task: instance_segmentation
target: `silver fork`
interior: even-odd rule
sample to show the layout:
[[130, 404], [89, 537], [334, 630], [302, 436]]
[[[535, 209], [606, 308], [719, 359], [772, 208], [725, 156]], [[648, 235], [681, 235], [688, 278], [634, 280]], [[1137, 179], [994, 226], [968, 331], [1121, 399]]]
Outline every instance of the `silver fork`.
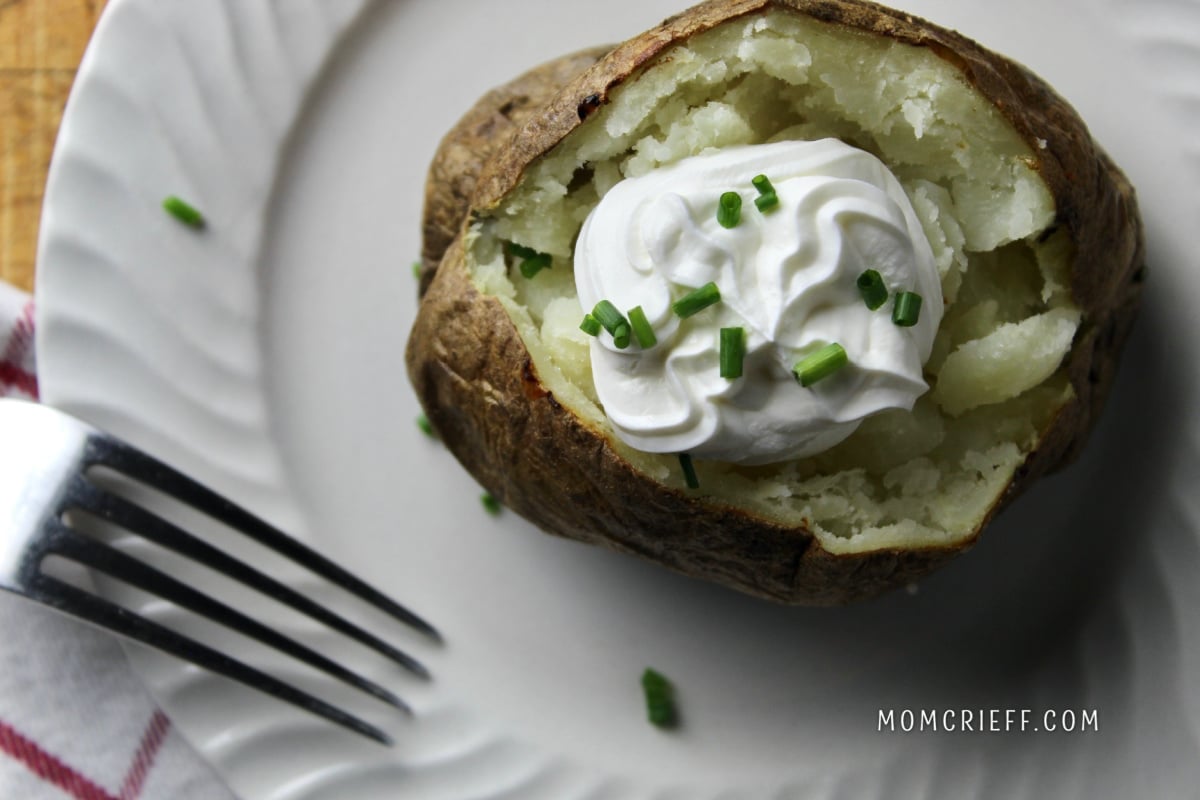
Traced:
[[428, 679], [429, 673], [417, 660], [316, 602], [122, 496], [99, 485], [88, 473], [101, 466], [178, 500], [293, 561], [437, 641], [441, 637], [430, 624], [342, 568], [252, 514], [140, 450], [46, 405], [0, 398], [0, 587], [173, 655], [298, 706], [385, 745], [392, 739], [376, 726], [238, 660], [45, 572], [42, 562], [54, 555], [110, 576], [255, 639], [402, 710], [409, 709], [399, 697], [323, 655], [157, 569], [71, 527], [69, 512], [82, 511], [202, 564], [248, 586], [368, 646], [417, 675]]

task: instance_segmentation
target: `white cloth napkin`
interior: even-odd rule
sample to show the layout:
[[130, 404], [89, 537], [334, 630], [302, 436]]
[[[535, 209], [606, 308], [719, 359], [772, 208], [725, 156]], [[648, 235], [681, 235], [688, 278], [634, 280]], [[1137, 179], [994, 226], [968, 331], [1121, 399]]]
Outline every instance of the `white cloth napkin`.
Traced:
[[[112, 637], [6, 592], [0, 592], [0, 798], [7, 800], [48, 798], [86, 800], [144, 800], [173, 799], [225, 800], [234, 796], [180, 735], [131, 670], [120, 646]], [[0, 396], [37, 399], [33, 304], [29, 296], [0, 281]], [[0, 458], [10, 457], [0, 440]], [[5, 521], [0, 521], [0, 537], [5, 535]]]

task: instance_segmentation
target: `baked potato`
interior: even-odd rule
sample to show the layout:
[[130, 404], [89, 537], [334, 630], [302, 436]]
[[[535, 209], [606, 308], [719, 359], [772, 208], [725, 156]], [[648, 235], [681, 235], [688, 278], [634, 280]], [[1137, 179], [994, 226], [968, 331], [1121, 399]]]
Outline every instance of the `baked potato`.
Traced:
[[[448, 448], [491, 494], [547, 532], [640, 556], [686, 574], [781, 603], [831, 605], [865, 598], [918, 579], [972, 545], [996, 513], [1039, 477], [1076, 457], [1103, 404], [1139, 304], [1144, 273], [1143, 235], [1133, 189], [1067, 102], [1030, 71], [962, 36], [902, 12], [855, 0], [720, 0], [703, 3], [616, 47], [576, 54], [547, 64], [486, 95], [447, 136], [432, 165], [427, 186], [420, 307], [406, 350], [408, 373], [425, 412]], [[677, 455], [636, 450], [615, 436], [592, 380], [589, 343], [571, 265], [582, 222], [614, 184], [716, 148], [832, 137], [874, 154], [893, 172], [915, 209], [937, 266], [944, 310], [923, 375], [930, 388], [911, 408], [870, 415], [847, 439], [815, 455], [753, 465], [697, 459], [698, 488], [689, 488]], [[511, 254], [513, 245], [553, 256], [553, 268], [525, 279]]]

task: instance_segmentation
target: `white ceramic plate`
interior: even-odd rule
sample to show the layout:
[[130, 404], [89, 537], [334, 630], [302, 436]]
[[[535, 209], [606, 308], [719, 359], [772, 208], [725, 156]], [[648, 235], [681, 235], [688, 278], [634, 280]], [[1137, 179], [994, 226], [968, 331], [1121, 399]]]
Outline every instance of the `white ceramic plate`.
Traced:
[[[100, 25], [66, 113], [48, 187], [38, 279], [40, 373], [45, 399], [140, 442], [302, 536], [431, 618], [446, 635], [441, 647], [352, 609], [431, 665], [437, 680], [424, 685], [331, 634], [316, 634], [323, 648], [398, 689], [417, 709], [411, 721], [349, 694], [329, 693], [393, 732], [399, 744], [384, 750], [166, 658], [133, 649], [134, 665], [203, 754], [245, 798], [571, 798], [575, 800], [1187, 796], [1200, 780], [1200, 500], [1200, 433], [1194, 408], [1200, 333], [1200, 237], [1200, 4], [1189, 2], [911, 0], [909, 9], [955, 27], [1031, 65], [1073, 101], [1141, 191], [1153, 268], [1147, 304], [1104, 421], [1081, 462], [1024, 497], [966, 557], [908, 593], [841, 610], [780, 609], [597, 550], [546, 537], [509, 513], [496, 520], [482, 513], [477, 488], [447, 453], [419, 433], [401, 355], [415, 305], [411, 274], [424, 169], [439, 137], [481, 91], [554, 54], [631, 35], [678, 9], [678, 0], [456, 2], [337, 0], [113, 0]], [[1098, 711], [1099, 732], [879, 733], [879, 709], [995, 709]], [[637, 677], [650, 664], [676, 680], [685, 724], [667, 735], [644, 722]], [[195, 200], [211, 223], [199, 236], [168, 219], [157, 205], [168, 192]], [[112, 595], [227, 646], [228, 638], [115, 586]], [[269, 607], [263, 610], [288, 631], [312, 628]]]

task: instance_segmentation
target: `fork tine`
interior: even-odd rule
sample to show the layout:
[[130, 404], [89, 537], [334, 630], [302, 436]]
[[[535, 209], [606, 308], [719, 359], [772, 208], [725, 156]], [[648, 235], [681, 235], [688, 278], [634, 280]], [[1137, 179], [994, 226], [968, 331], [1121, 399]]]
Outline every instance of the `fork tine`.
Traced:
[[188, 586], [143, 562], [106, 545], [75, 532], [60, 522], [48, 527], [43, 552], [58, 555], [95, 569], [237, 631], [289, 655], [407, 713], [412, 713], [405, 703], [389, 691], [343, 667], [330, 659], [250, 618], [244, 614]]
[[393, 739], [381, 729], [239, 661], [144, 618], [130, 611], [47, 575], [38, 573], [26, 588], [26, 595], [32, 599], [99, 626], [113, 633], [148, 645], [285, 701], [386, 746], [393, 745]]
[[85, 477], [77, 476], [71, 486], [71, 506], [93, 513], [153, 542], [190, 558], [249, 586], [270, 597], [307, 615], [377, 651], [420, 677], [429, 679], [429, 672], [419, 661], [293, 589], [227, 554], [147, 510], [91, 483]]
[[102, 464], [158, 489], [236, 530], [251, 539], [281, 554], [436, 640], [441, 642], [441, 636], [432, 625], [389, 597], [315, 551], [297, 541], [263, 520], [164, 463], [109, 436], [91, 436], [85, 457], [89, 464]]

